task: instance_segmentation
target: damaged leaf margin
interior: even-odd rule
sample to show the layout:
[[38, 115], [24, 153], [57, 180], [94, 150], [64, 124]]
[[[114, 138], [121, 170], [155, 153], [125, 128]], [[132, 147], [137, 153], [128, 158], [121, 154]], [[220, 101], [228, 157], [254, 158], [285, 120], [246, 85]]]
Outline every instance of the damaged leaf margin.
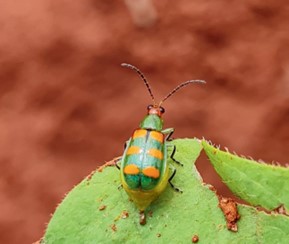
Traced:
[[213, 166], [224, 182], [234, 194], [254, 206], [258, 206], [264, 208], [269, 211], [272, 211], [276, 209], [282, 209], [283, 206], [288, 215], [289, 205], [289, 168], [262, 163], [249, 159], [235, 155], [227, 151], [223, 151], [209, 144], [207, 141], [203, 140], [202, 143], [204, 150]]

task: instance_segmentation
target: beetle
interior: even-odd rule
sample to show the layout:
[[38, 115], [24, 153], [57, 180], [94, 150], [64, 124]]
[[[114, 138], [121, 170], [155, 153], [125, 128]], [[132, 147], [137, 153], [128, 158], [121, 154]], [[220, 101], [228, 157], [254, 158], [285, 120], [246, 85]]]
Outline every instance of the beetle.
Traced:
[[167, 159], [169, 146], [173, 147], [170, 157], [176, 164], [183, 165], [174, 158], [176, 150], [176, 146], [167, 144], [174, 131], [174, 128], [163, 129], [163, 121], [162, 116], [166, 110], [160, 105], [181, 88], [193, 83], [206, 83], [202, 80], [190, 80], [182, 83], [174, 89], [158, 103], [155, 102], [155, 99], [148, 81], [140, 70], [131, 64], [122, 63], [121, 66], [131, 69], [138, 74], [145, 84], [153, 103], [147, 107], [147, 114], [140, 124], [139, 128], [133, 131], [131, 138], [127, 141], [123, 155], [120, 160], [121, 160], [120, 171], [121, 183], [126, 192], [136, 205], [140, 212], [140, 224], [144, 225], [146, 223], [145, 210], [165, 189], [168, 183], [178, 192], [182, 192], [172, 184], [172, 180], [176, 173], [176, 169], [168, 164]]

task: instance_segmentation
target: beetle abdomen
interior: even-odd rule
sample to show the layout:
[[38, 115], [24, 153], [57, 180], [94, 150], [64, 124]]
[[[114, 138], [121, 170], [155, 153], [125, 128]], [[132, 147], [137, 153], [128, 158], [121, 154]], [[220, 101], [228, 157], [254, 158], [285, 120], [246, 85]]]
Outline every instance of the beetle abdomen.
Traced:
[[152, 130], [140, 129], [134, 130], [134, 132], [129, 144], [126, 150], [124, 155], [123, 172], [126, 183], [130, 189], [135, 189], [150, 190], [154, 188], [158, 183], [160, 178], [163, 173], [165, 167], [164, 154], [164, 135], [160, 132]]

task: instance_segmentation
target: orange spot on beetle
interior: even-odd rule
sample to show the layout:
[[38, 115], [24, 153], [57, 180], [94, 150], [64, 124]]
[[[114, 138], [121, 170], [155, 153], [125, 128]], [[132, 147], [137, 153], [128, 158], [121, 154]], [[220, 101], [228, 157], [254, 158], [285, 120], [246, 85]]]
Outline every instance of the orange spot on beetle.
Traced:
[[133, 175], [139, 174], [139, 172], [140, 172], [138, 167], [134, 164], [129, 164], [131, 165], [127, 165], [124, 169], [124, 173], [126, 174]]
[[151, 178], [155, 178], [155, 179], [159, 178], [160, 174], [159, 170], [156, 168], [152, 166], [148, 167], [144, 169], [142, 170], [144, 171], [142, 171], [144, 175], [149, 177]]
[[136, 129], [132, 137], [134, 139], [141, 137], [145, 137], [147, 133], [147, 130], [141, 129], [137, 130]]
[[141, 152], [141, 148], [136, 146], [132, 146], [130, 147], [129, 147], [126, 154], [129, 155], [135, 154], [139, 154]]
[[164, 137], [162, 133], [156, 131], [152, 131], [150, 134], [151, 137], [155, 140], [160, 141], [158, 142], [163, 143], [164, 139]]
[[148, 154], [152, 156], [161, 160], [163, 159], [163, 155], [162, 151], [161, 151], [157, 149], [149, 149], [147, 152]]

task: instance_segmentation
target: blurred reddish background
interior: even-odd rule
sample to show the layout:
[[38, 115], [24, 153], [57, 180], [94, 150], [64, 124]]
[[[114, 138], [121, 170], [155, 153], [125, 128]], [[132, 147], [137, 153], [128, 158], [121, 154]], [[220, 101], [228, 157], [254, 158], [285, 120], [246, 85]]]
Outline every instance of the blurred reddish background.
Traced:
[[[27, 1], [2, 1], [0, 11], [0, 165], [1, 172], [0, 185], [0, 243], [30, 243], [40, 238], [56, 206], [70, 189], [99, 165], [122, 153], [124, 143], [146, 113], [146, 107], [151, 101], [144, 85], [137, 75], [131, 71], [120, 67], [121, 62], [132, 63], [142, 70], [150, 82], [156, 97], [160, 99], [181, 82], [191, 79], [203, 79], [207, 81], [206, 86], [196, 84], [188, 87], [168, 100], [164, 105], [167, 111], [164, 117], [166, 127], [175, 127], [174, 137], [204, 137], [241, 154], [268, 161], [288, 162], [289, 130], [289, 62], [288, 1], [249, 1], [235, 2], [223, 0], [219, 1], [181, 0], [173, 3], [167, 0], [154, 2], [149, 6], [145, 0], [138, 1], [136, 6], [131, 0], [121, 1], [98, 0], [68, 1], [31, 0]], [[220, 192], [227, 192], [219, 181], [204, 156], [197, 163], [205, 180], [215, 185]]]

